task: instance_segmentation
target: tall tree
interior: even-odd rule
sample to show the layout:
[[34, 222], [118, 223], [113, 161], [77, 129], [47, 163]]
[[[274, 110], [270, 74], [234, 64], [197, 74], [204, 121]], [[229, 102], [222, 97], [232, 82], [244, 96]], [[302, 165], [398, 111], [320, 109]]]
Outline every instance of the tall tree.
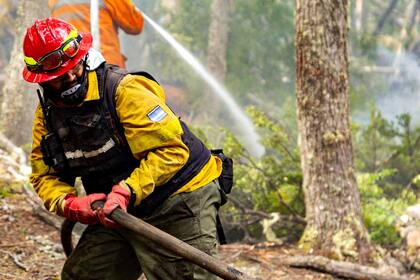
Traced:
[[[226, 59], [229, 25], [229, 18], [230, 8], [232, 4], [232, 0], [212, 0], [210, 10], [207, 51], [207, 64], [209, 72], [212, 73], [219, 82], [224, 83], [226, 76]], [[203, 108], [211, 108], [211, 114], [216, 115], [221, 111], [218, 110], [220, 102], [214, 98], [214, 94], [208, 89], [203, 102]]]
[[353, 22], [353, 26], [356, 31], [358, 34], [362, 31], [363, 23], [363, 12], [364, 0], [356, 0], [354, 6], [354, 11], [353, 13], [354, 17]]
[[379, 20], [376, 27], [375, 32], [374, 30], [374, 35], [378, 35], [382, 30], [385, 24], [385, 22], [390, 16], [393, 11], [396, 7], [398, 3], [398, 0], [391, 0], [387, 8], [382, 15]]
[[226, 53], [228, 37], [228, 26], [229, 12], [232, 0], [213, 0], [211, 6], [209, 31], [208, 38], [207, 61], [208, 67], [211, 73], [213, 73], [219, 81], [224, 82], [226, 74]]
[[348, 23], [347, 12], [348, 0], [296, 0], [296, 82], [297, 110], [304, 189], [307, 225], [301, 240], [302, 247], [310, 251], [314, 250], [336, 259], [353, 258], [365, 262], [370, 252], [370, 245], [367, 231], [362, 222], [360, 199], [355, 175], [349, 116], [348, 91], [348, 55], [347, 51]]
[[19, 5], [17, 15], [14, 32], [15, 36], [14, 44], [11, 53], [10, 62], [5, 69], [5, 74], [7, 78], [4, 85], [0, 114], [0, 130], [11, 140], [18, 145], [29, 143], [31, 138], [31, 133], [33, 114], [37, 102], [34, 85], [30, 85], [23, 80], [21, 76], [23, 61], [22, 47], [24, 34], [27, 27], [31, 25], [36, 19], [48, 16], [47, 0], [28, 0], [26, 1], [22, 0]]

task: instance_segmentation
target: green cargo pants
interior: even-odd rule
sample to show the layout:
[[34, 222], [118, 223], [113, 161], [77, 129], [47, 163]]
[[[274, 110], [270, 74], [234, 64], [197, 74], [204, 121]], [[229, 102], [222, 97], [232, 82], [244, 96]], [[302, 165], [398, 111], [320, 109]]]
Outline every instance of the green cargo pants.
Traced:
[[[186, 261], [174, 254], [129, 230], [122, 228], [112, 230], [99, 225], [93, 225], [87, 227], [73, 252], [66, 261], [62, 271], [62, 280], [91, 280], [95, 279], [106, 280], [137, 280], [143, 271], [148, 280], [203, 279], [218, 279], [203, 269]], [[190, 193], [182, 193], [169, 198], [150, 216], [143, 219], [145, 221], [197, 248], [211, 255], [217, 255], [216, 224], [216, 215], [221, 199], [217, 183], [211, 183]]]

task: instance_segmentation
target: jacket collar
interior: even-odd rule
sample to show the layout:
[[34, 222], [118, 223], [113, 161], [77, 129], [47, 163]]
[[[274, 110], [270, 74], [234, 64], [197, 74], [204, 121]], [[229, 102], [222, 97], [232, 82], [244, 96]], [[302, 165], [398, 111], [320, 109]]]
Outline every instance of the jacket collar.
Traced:
[[89, 71], [88, 74], [88, 89], [84, 102], [96, 100], [99, 100], [100, 98], [99, 92], [98, 81], [96, 73], [96, 71]]

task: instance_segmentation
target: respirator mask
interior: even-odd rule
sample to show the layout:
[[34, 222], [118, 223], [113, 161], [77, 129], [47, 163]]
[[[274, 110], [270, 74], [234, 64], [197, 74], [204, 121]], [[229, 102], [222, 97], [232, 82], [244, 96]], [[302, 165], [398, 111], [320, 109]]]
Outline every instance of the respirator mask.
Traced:
[[57, 90], [53, 90], [48, 84], [41, 84], [42, 89], [43, 87], [44, 96], [54, 102], [59, 103], [70, 106], [78, 105], [83, 102], [84, 98], [86, 97], [88, 86], [88, 72], [89, 68], [86, 62], [87, 58], [86, 58], [81, 62], [83, 68], [83, 72], [81, 76], [77, 78], [77, 82], [72, 86], [58, 93]]

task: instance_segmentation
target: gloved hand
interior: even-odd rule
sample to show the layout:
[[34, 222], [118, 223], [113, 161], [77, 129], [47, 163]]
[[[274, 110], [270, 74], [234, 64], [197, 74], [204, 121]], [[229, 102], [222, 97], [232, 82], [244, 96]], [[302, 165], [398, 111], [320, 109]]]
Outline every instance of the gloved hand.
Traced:
[[85, 224], [94, 224], [98, 223], [98, 217], [96, 212], [92, 208], [92, 203], [96, 201], [106, 201], [106, 195], [102, 193], [95, 193], [85, 196], [77, 197], [73, 195], [69, 195], [65, 197], [63, 202], [64, 204], [64, 216], [72, 221], [79, 222]]
[[129, 186], [123, 181], [112, 187], [112, 191], [108, 194], [107, 199], [103, 207], [103, 208], [98, 209], [98, 217], [101, 223], [106, 227], [111, 228], [116, 228], [120, 226], [106, 216], [111, 216], [111, 214], [116, 208], [120, 208], [125, 212], [127, 212], [127, 208], [130, 200], [131, 192]]

